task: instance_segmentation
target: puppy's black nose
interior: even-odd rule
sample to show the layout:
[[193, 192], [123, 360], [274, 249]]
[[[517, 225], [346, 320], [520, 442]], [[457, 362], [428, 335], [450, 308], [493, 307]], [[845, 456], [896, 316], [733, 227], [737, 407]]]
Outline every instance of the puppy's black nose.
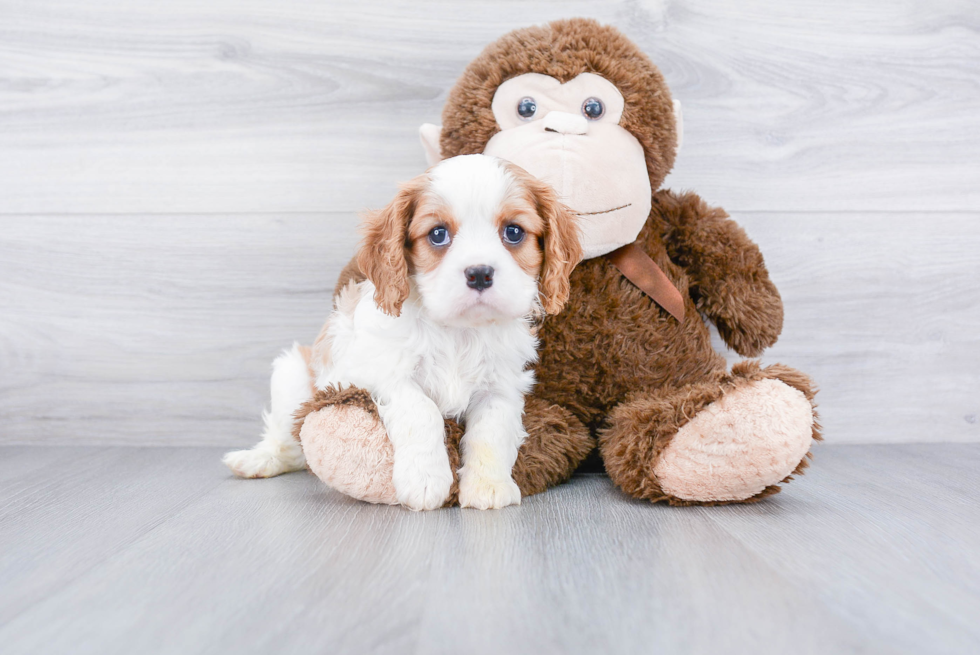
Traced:
[[468, 287], [482, 291], [492, 286], [494, 270], [491, 266], [483, 265], [472, 266], [465, 269], [464, 273], [466, 277]]

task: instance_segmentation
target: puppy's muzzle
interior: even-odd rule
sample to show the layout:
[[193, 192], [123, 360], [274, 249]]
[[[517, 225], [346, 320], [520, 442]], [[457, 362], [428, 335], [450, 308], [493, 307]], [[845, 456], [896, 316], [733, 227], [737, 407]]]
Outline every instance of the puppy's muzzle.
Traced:
[[481, 292], [486, 289], [492, 286], [493, 281], [494, 269], [490, 266], [480, 265], [466, 268], [464, 272], [467, 282], [467, 286]]

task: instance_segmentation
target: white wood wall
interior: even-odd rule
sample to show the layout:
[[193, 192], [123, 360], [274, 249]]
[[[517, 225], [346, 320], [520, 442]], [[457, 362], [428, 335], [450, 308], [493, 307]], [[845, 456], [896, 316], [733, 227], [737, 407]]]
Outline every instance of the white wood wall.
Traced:
[[787, 305], [783, 338], [763, 359], [795, 365], [816, 377], [829, 442], [980, 441], [980, 4], [973, 0], [650, 1], [313, 2], [294, 0], [0, 0], [0, 443], [246, 444], [257, 437], [271, 359], [283, 345], [312, 339], [324, 318], [335, 277], [355, 248], [356, 211], [388, 202], [396, 184], [425, 168], [415, 130], [423, 121], [437, 122], [449, 87], [485, 44], [514, 27], [570, 16], [593, 16], [623, 29], [658, 63], [685, 109], [685, 145], [667, 185], [691, 190], [728, 209], [760, 244]]

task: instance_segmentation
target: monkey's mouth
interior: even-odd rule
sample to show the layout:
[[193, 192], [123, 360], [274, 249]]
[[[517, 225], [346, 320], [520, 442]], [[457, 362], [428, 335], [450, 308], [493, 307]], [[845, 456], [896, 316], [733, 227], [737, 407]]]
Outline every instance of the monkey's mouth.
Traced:
[[578, 216], [594, 216], [606, 214], [630, 207], [633, 203], [629, 203], [610, 209], [592, 212], [573, 212]]

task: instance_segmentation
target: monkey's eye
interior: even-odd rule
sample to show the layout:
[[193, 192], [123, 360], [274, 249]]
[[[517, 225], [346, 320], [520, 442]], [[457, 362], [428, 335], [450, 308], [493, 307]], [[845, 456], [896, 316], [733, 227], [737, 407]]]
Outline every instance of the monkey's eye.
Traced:
[[537, 107], [535, 100], [530, 97], [524, 97], [518, 102], [517, 111], [520, 116], [525, 119], [530, 119], [534, 117]]
[[449, 245], [451, 239], [447, 228], [443, 226], [438, 226], [429, 231], [428, 236], [429, 243], [436, 247]]
[[604, 113], [604, 106], [601, 100], [594, 97], [590, 97], [582, 104], [582, 112], [587, 119], [594, 120], [598, 120]]
[[510, 224], [505, 227], [503, 233], [503, 240], [507, 243], [513, 245], [521, 243], [525, 236], [525, 232], [523, 228], [515, 224]]

